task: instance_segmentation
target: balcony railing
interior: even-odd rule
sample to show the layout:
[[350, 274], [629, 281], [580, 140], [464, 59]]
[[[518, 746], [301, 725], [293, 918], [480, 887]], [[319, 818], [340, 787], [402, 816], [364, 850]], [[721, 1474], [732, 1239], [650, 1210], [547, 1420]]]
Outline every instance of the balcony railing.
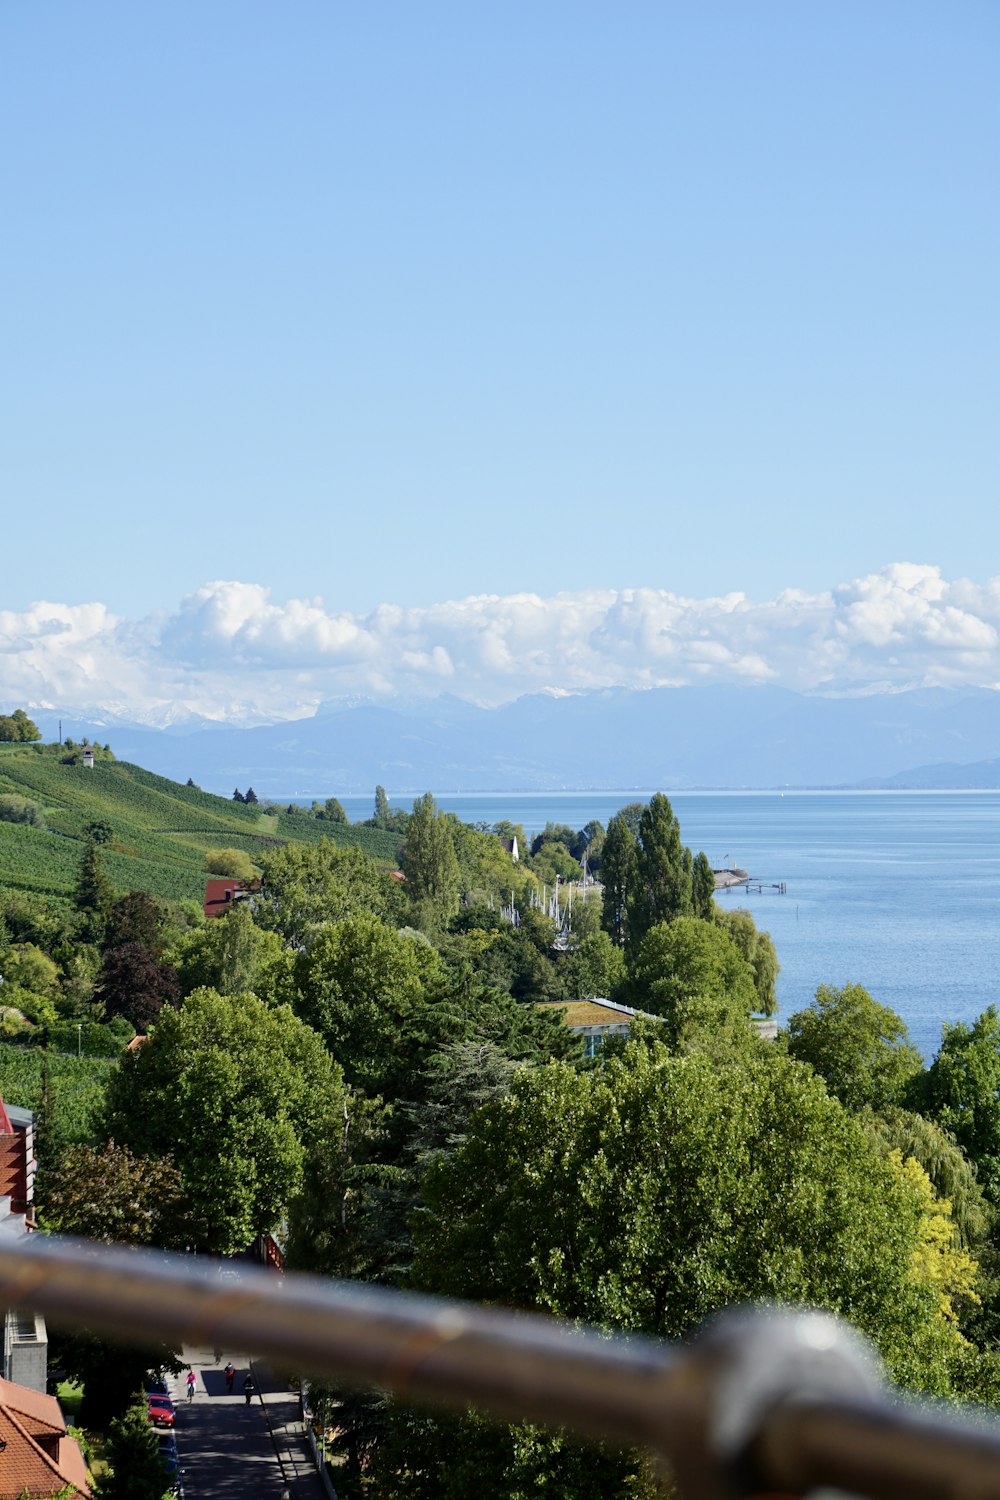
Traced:
[[406, 1400], [478, 1409], [498, 1418], [564, 1426], [583, 1437], [655, 1451], [668, 1463], [686, 1500], [732, 1500], [732, 1496], [803, 1495], [822, 1487], [885, 1500], [980, 1500], [1000, 1496], [1000, 1435], [986, 1420], [950, 1417], [929, 1406], [910, 1403], [884, 1382], [871, 1349], [850, 1328], [821, 1313], [757, 1310], [724, 1315], [689, 1345], [671, 1346], [639, 1336], [612, 1335], [533, 1315], [489, 1309], [377, 1288], [249, 1269], [238, 1273], [201, 1259], [34, 1236], [0, 1247], [0, 1303], [30, 1307], [66, 1324], [82, 1324], [115, 1336], [245, 1349], [306, 1373], [380, 1387]]

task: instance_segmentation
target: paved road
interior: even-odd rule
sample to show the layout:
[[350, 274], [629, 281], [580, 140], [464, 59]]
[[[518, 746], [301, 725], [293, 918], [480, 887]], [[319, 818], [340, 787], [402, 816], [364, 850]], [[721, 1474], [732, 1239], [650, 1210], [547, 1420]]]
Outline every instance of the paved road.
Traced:
[[[178, 1411], [176, 1437], [184, 1479], [185, 1500], [279, 1500], [286, 1489], [292, 1500], [326, 1500], [326, 1491], [309, 1458], [299, 1411], [298, 1394], [273, 1378], [266, 1366], [254, 1363], [259, 1389], [248, 1406], [241, 1386], [248, 1369], [247, 1357], [226, 1352], [217, 1360], [213, 1351], [186, 1347], [182, 1356], [198, 1377], [195, 1398], [188, 1403], [184, 1374], [171, 1380]], [[229, 1358], [237, 1368], [233, 1395], [227, 1393], [223, 1367]]]

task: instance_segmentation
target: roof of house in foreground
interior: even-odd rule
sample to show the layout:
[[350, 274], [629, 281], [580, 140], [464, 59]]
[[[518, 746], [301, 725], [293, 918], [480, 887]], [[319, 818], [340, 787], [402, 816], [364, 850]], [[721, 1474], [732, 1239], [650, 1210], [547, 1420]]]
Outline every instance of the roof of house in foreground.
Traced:
[[55, 1398], [0, 1378], [0, 1439], [5, 1443], [0, 1481], [0, 1500], [15, 1500], [23, 1494], [40, 1497], [57, 1495], [68, 1486], [74, 1495], [89, 1497], [91, 1493], [85, 1463], [79, 1447], [66, 1433], [66, 1425], [58, 1402]]

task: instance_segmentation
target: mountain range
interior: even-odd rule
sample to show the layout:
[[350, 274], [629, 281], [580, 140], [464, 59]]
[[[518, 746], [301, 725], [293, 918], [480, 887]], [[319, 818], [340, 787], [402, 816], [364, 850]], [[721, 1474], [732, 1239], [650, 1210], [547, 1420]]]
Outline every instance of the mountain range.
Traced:
[[[365, 701], [325, 704], [314, 717], [240, 729], [207, 722], [160, 731], [95, 714], [89, 722], [62, 719], [65, 734], [111, 742], [117, 755], [169, 777], [228, 795], [235, 785], [275, 799], [364, 793], [380, 782], [392, 794], [425, 791], [747, 788], [941, 786], [1000, 786], [1000, 692], [977, 689], [927, 689], [849, 697], [807, 696], [772, 686], [707, 686], [637, 690], [610, 689], [564, 696], [533, 694], [489, 710], [452, 697], [392, 706]], [[48, 737], [57, 734], [55, 714], [33, 715]]]

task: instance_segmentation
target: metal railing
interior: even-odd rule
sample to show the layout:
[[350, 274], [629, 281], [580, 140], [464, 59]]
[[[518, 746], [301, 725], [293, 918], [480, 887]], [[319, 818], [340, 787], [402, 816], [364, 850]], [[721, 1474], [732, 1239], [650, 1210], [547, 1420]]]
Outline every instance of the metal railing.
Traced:
[[377, 1386], [407, 1400], [478, 1409], [497, 1418], [563, 1426], [586, 1438], [655, 1451], [669, 1465], [686, 1500], [731, 1500], [732, 1496], [799, 1495], [830, 1487], [879, 1500], [980, 1500], [1000, 1496], [1000, 1436], [991, 1425], [947, 1417], [932, 1407], [909, 1404], [883, 1382], [872, 1350], [850, 1328], [825, 1314], [764, 1309], [726, 1314], [685, 1347], [575, 1327], [554, 1319], [472, 1306], [373, 1287], [246, 1269], [235, 1279], [202, 1259], [33, 1236], [0, 1247], [0, 1304], [32, 1307], [58, 1321], [88, 1326], [112, 1335], [246, 1349], [306, 1373]]

